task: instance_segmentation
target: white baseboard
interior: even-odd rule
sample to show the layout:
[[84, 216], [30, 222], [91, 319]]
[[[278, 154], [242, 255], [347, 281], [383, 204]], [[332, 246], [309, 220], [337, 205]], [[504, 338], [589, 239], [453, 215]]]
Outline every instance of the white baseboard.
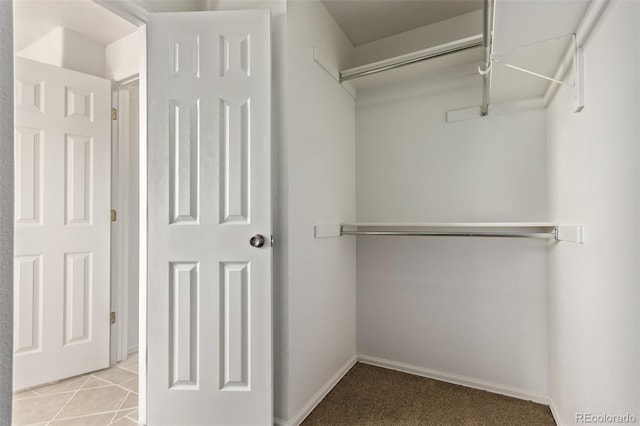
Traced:
[[564, 426], [561, 420], [560, 416], [556, 407], [553, 401], [550, 397], [549, 399], [549, 405], [552, 415], [557, 426]]
[[279, 426], [299, 426], [304, 420], [345, 375], [355, 364], [357, 360], [355, 356], [348, 361], [325, 383], [316, 394], [312, 396], [308, 402], [297, 412], [291, 420], [287, 421], [278, 418], [274, 418], [274, 425]]
[[364, 355], [358, 355], [357, 360], [363, 363], [390, 369], [455, 384], [500, 394], [520, 399], [527, 400], [547, 405], [549, 405], [549, 397], [539, 393], [524, 389], [509, 386], [454, 374], [401, 363], [380, 358]]
[[290, 425], [283, 420], [275, 417], [274, 418], [274, 423], [273, 421], [274, 426], [288, 426]]
[[134, 353], [138, 352], [138, 345], [136, 345], [128, 348], [128, 352], [126, 352], [130, 355]]

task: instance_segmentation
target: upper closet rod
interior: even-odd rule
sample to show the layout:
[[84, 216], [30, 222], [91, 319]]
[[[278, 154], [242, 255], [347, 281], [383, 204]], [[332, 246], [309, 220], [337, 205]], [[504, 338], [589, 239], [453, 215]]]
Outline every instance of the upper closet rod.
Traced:
[[487, 116], [490, 99], [491, 61], [492, 39], [494, 8], [494, 0], [484, 0], [483, 21], [484, 19], [483, 30], [483, 43], [484, 65], [484, 69], [478, 69], [483, 78], [483, 91], [482, 102], [480, 110], [481, 116]]
[[436, 46], [395, 58], [391, 60], [384, 60], [369, 65], [358, 67], [340, 72], [340, 82], [370, 75], [412, 64], [434, 58], [458, 52], [483, 45], [483, 39], [482, 35], [477, 35]]
[[352, 231], [341, 229], [339, 235], [354, 235], [391, 236], [430, 236], [453, 237], [483, 237], [506, 238], [523, 238], [546, 239], [558, 239], [558, 231], [556, 226], [551, 233], [528, 233], [506, 232], [476, 231], [461, 231], [457, 232], [453, 231]]

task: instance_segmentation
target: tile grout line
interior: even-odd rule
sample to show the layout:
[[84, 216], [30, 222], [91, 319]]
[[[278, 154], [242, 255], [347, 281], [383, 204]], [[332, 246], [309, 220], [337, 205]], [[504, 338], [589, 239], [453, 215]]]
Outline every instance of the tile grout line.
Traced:
[[[56, 391], [49, 393], [40, 393], [36, 390], [57, 384], [61, 384], [65, 382], [73, 379], [72, 377], [67, 379], [63, 379], [56, 382], [40, 385], [33, 388], [28, 388], [23, 390], [22, 392], [29, 391], [35, 394], [35, 395], [28, 397], [18, 399], [26, 399], [35, 397], [40, 396], [45, 396], [71, 392], [70, 390], [56, 392]], [[81, 380], [86, 377], [78, 376], [77, 375], [77, 379], [68, 383], [71, 384], [82, 381]], [[12, 396], [15, 398], [15, 395]]]
[[[106, 414], [114, 412], [114, 416], [120, 409], [126, 400], [130, 393], [135, 393], [133, 394], [138, 395], [138, 393], [129, 390], [121, 386], [106, 379], [89, 374], [86, 379], [79, 389], [77, 389], [69, 400], [56, 414], [49, 422], [56, 420], [56, 416], [63, 410], [78, 392], [83, 391], [101, 388], [114, 387], [118, 388], [127, 392], [120, 404], [118, 409], [94, 413], [87, 414], [80, 416], [71, 417], [59, 420], [75, 419], [88, 416]], [[108, 385], [96, 387], [90, 388], [82, 388], [82, 386], [92, 377], [105, 381]], [[134, 408], [137, 409], [138, 405]], [[46, 424], [49, 426], [49, 423]]]
[[88, 380], [90, 376], [87, 376], [84, 378], [84, 382], [81, 383], [79, 387], [75, 390], [71, 396], [61, 408], [46, 422], [46, 426], [49, 426], [51, 422], [55, 420], [58, 414], [60, 414], [69, 403], [76, 395], [82, 388], [82, 387]]
[[[138, 420], [139, 419], [134, 419], [130, 417], [129, 416], [128, 414], [126, 417], [125, 415], [125, 417], [139, 425], [140, 424]], [[137, 409], [133, 411], [138, 411]], [[136, 417], [139, 417], [139, 413], [138, 416]]]
[[113, 423], [118, 411], [122, 408], [122, 406], [127, 399], [129, 395], [129, 391], [124, 397], [120, 403], [117, 410], [115, 411], [113, 415], [110, 422], [107, 424], [109, 425]]
[[[76, 391], [94, 389], [107, 387], [115, 385], [109, 382], [108, 383], [104, 385], [86, 388], [82, 388], [74, 390], [69, 390], [57, 392], [46, 394], [30, 396], [31, 397], [20, 398], [15, 401], [22, 400], [29, 400], [31, 399], [44, 397], [57, 395], [74, 392]], [[84, 384], [82, 385], [86, 384], [86, 380]]]
[[[130, 418], [129, 415], [130, 414], [127, 414], [125, 415], [119, 419], [118, 420], [118, 421], [124, 418], [126, 418], [130, 420], [135, 421], [137, 424], [137, 421]], [[133, 408], [129, 409], [119, 410], [122, 411], [131, 410], [133, 413], [133, 411], [137, 411], [137, 408]], [[110, 422], [108, 426], [114, 424], [113, 420], [111, 424]]]
[[[134, 392], [119, 385], [114, 383], [114, 385], [118, 387], [127, 391], [127, 393], [121, 402], [118, 408], [114, 413], [111, 420], [108, 424], [109, 425], [113, 424], [118, 411], [121, 411], [122, 407], [131, 393], [139, 394], [136, 392]], [[122, 382], [125, 383], [129, 381], [134, 379], [138, 379], [138, 372], [131, 371], [121, 366], [116, 365], [112, 368], [118, 368], [121, 370], [135, 374], [135, 376]], [[125, 415], [124, 417], [129, 418]], [[134, 363], [130, 364], [133, 365]], [[138, 407], [134, 408], [137, 409]]]
[[[121, 407], [131, 391], [120, 386], [106, 379], [90, 374], [86, 376], [84, 381], [71, 397], [60, 409], [47, 423], [47, 426], [49, 426], [50, 422], [56, 420], [56, 418], [62, 411], [70, 402], [74, 398], [78, 392], [83, 391], [94, 389], [110, 387], [116, 387], [121, 389], [127, 392], [127, 393], [121, 402], [119, 407]], [[88, 381], [91, 377], [99, 379], [105, 381], [108, 385], [91, 388], [82, 388]], [[111, 410], [108, 411], [88, 414], [89, 415], [106, 414], [111, 412]], [[82, 416], [72, 417], [70, 418], [86, 417], [87, 415]]]
[[[120, 405], [120, 409], [124, 403], [128, 398], [130, 394], [134, 394], [138, 397], [138, 392], [135, 392], [125, 388], [117, 384], [113, 384], [116, 386], [122, 389], [127, 391], [127, 394], [123, 400]], [[135, 377], [128, 379], [121, 383], [123, 383], [134, 379], [138, 379], [139, 377], [137, 373], [134, 373]], [[115, 412], [111, 422], [109, 425], [113, 424], [114, 419], [117, 412]], [[136, 405], [135, 409], [139, 409], [139, 400]], [[128, 416], [124, 416], [127, 417], [128, 419]], [[138, 423], [137, 421], [134, 422]], [[127, 371], [129, 370], [124, 370]]]
[[[140, 394], [138, 393], [126, 388], [118, 384], [113, 383], [113, 386], [119, 387], [120, 389], [124, 390], [129, 393], [134, 393], [136, 395]], [[130, 379], [125, 380], [125, 382], [130, 380], [134, 378], [132, 378]]]
[[[98, 415], [104, 415], [109, 414], [116, 413], [119, 411], [136, 410], [136, 408], [125, 408], [127, 409], [122, 409], [105, 411], [101, 411], [93, 413], [84, 414], [79, 416], [66, 417], [61, 419], [55, 419], [56, 422], [57, 421], [63, 421], [81, 419], [86, 417], [90, 417]], [[43, 423], [41, 422], [39, 423], [35, 423], [27, 425], [22, 426], [40, 425]]]
[[[48, 393], [40, 393], [34, 389], [26, 389], [23, 391], [30, 391], [32, 395], [22, 398], [16, 400], [27, 400], [65, 394], [71, 394], [68, 400], [48, 419], [36, 423], [32, 423], [24, 426], [35, 425], [44, 425], [48, 426], [57, 420], [77, 419], [90, 416], [114, 413], [109, 424], [113, 423], [118, 412], [130, 410], [133, 412], [139, 409], [139, 402], [136, 406], [123, 409], [122, 407], [131, 394], [138, 396], [138, 392], [125, 388], [120, 385], [128, 382], [139, 379], [138, 372], [124, 368], [121, 366], [115, 365], [104, 370], [117, 368], [121, 371], [133, 374], [133, 377], [127, 378], [119, 384], [112, 381], [95, 375], [95, 371], [88, 374], [83, 377], [81, 376], [65, 385], [72, 385], [79, 384], [75, 390], [67, 389], [62, 389]], [[120, 402], [116, 410], [112, 410], [86, 414], [81, 416], [75, 416], [63, 419], [57, 418], [76, 396], [79, 392], [89, 390], [111, 387], [113, 386], [127, 392]], [[85, 388], [84, 387], [92, 377], [105, 383], [104, 385]], [[129, 417], [130, 412], [122, 417], [137, 423], [137, 421]], [[137, 361], [126, 366], [134, 365]], [[60, 383], [62, 383], [67, 380], [61, 380]]]

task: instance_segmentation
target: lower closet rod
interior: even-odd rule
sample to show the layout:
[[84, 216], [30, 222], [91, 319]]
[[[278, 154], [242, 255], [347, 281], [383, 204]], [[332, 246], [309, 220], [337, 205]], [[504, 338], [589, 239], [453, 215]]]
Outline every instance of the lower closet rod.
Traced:
[[481, 237], [504, 238], [523, 238], [546, 239], [557, 239], [557, 231], [555, 228], [554, 231], [549, 233], [510, 233], [488, 232], [475, 232], [471, 231], [459, 232], [427, 231], [355, 231], [341, 230], [341, 235], [353, 235], [357, 236], [361, 235], [380, 236], [436, 236], [459, 237]]

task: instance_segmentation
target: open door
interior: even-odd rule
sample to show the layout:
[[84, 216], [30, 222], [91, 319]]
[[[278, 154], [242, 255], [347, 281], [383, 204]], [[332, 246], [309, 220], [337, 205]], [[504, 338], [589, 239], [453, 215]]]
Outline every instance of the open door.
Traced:
[[148, 148], [147, 417], [148, 425], [272, 425], [272, 328], [270, 136], [270, 13], [266, 10], [151, 14], [148, 23]]
[[108, 367], [109, 363], [110, 221], [110, 154], [111, 146], [110, 81], [101, 78], [21, 58], [15, 58], [16, 91], [15, 130], [15, 216], [14, 305], [14, 391]]

